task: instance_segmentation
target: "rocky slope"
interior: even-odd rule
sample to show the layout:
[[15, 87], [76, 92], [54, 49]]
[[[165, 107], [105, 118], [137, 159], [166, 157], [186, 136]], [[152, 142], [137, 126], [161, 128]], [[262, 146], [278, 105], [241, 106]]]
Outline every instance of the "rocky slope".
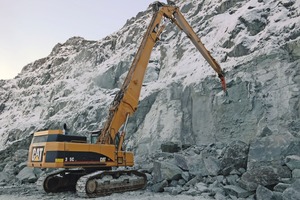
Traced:
[[[185, 35], [171, 23], [167, 22], [165, 31], [153, 51], [147, 72], [138, 110], [130, 120], [128, 128], [127, 148], [135, 151], [138, 163], [160, 151], [161, 144], [170, 141], [177, 143], [180, 147], [193, 145], [197, 148], [202, 145], [224, 143], [222, 150], [234, 140], [250, 146], [244, 168], [247, 172], [237, 175], [245, 181], [238, 186], [251, 191], [258, 186], [249, 187], [249, 182], [265, 186], [261, 181], [246, 179], [256, 173], [255, 169], [262, 170], [268, 164], [277, 167], [268, 170], [278, 171], [278, 166], [284, 166], [285, 174], [292, 173], [297, 167], [286, 169], [288, 156], [300, 156], [293, 142], [299, 142], [300, 132], [300, 103], [299, 99], [300, 77], [300, 12], [300, 2], [295, 0], [252, 0], [246, 1], [236, 0], [232, 1], [225, 0], [174, 1], [215, 58], [225, 70], [228, 84], [228, 96], [224, 96], [217, 78], [213, 72]], [[88, 41], [79, 37], [71, 38], [63, 44], [56, 44], [50, 55], [27, 65], [18, 76], [11, 80], [0, 80], [0, 146], [5, 149], [12, 145], [28, 144], [30, 134], [37, 130], [48, 128], [60, 128], [65, 121], [73, 134], [86, 135], [91, 131], [100, 128], [107, 114], [107, 108], [121, 84], [132, 61], [152, 14], [150, 8], [128, 21], [119, 31], [98, 41]], [[280, 182], [278, 176], [275, 183], [269, 183], [272, 187]], [[9, 155], [8, 150], [3, 150], [1, 155]], [[213, 160], [221, 161], [221, 157], [215, 156]], [[215, 177], [225, 170], [221, 167]], [[7, 162], [13, 160], [3, 157]], [[29, 148], [25, 145], [19, 148]]]

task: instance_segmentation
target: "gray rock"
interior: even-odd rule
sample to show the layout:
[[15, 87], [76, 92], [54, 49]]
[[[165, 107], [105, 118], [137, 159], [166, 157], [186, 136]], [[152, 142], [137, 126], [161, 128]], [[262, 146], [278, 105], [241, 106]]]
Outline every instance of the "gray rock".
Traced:
[[294, 140], [287, 144], [286, 143], [287, 147], [283, 153], [281, 154], [285, 157], [293, 155], [300, 156], [300, 140], [298, 139], [296, 140]]
[[273, 199], [271, 200], [282, 200], [283, 199], [282, 194], [282, 192], [273, 191]]
[[226, 196], [224, 194], [217, 192], [214, 197], [216, 200], [227, 200]]
[[281, 3], [283, 6], [287, 8], [291, 6], [295, 3], [295, 0], [282, 0]]
[[203, 178], [199, 175], [196, 176], [186, 183], [187, 186], [193, 186], [197, 183], [203, 180]]
[[239, 178], [239, 176], [237, 175], [229, 175], [227, 176], [226, 177], [227, 183], [230, 185], [237, 185], [237, 181]]
[[204, 163], [209, 175], [217, 176], [219, 174], [220, 168], [220, 164], [219, 160], [214, 157], [210, 156], [209, 157], [204, 159]]
[[223, 175], [220, 175], [216, 177], [218, 182], [221, 183], [222, 183], [225, 178]]
[[285, 159], [285, 164], [292, 170], [296, 169], [300, 169], [300, 156], [294, 155], [289, 155], [291, 156], [287, 156]]
[[13, 158], [12, 160], [18, 163], [22, 162], [27, 161], [28, 157], [28, 150], [26, 149], [18, 149], [14, 154]]
[[291, 186], [291, 187], [288, 188], [283, 192], [282, 197], [283, 200], [299, 200], [300, 198], [300, 179], [296, 180]]
[[176, 143], [171, 142], [168, 142], [161, 144], [161, 148], [162, 152], [166, 152], [171, 153], [179, 152], [180, 150], [180, 148], [178, 144]]
[[292, 178], [295, 179], [300, 179], [300, 169], [294, 169], [292, 172]]
[[223, 153], [220, 165], [223, 175], [228, 175], [233, 169], [246, 168], [248, 155], [249, 146], [245, 143], [241, 141], [233, 141], [235, 142], [231, 142], [225, 149]]
[[154, 184], [151, 188], [151, 190], [154, 192], [163, 192], [165, 187], [169, 186], [168, 185], [168, 181], [166, 180], [162, 180], [164, 181]]
[[174, 157], [176, 165], [182, 169], [182, 170], [187, 171], [188, 169], [188, 167], [186, 159], [184, 156], [178, 154], [174, 154]]
[[216, 180], [216, 181], [209, 185], [209, 189], [215, 192], [215, 193], [218, 192], [219, 192], [223, 190], [222, 187], [223, 185], [219, 182]]
[[260, 185], [257, 187], [256, 194], [256, 199], [259, 200], [273, 200], [273, 192], [265, 187]]
[[172, 195], [178, 195], [179, 194], [184, 190], [180, 187], [165, 187], [164, 190], [164, 192], [167, 192]]
[[10, 177], [7, 173], [3, 172], [0, 172], [0, 183], [5, 183], [9, 182], [10, 178]]
[[281, 193], [286, 189], [292, 185], [290, 184], [283, 183], [279, 183], [275, 186], [274, 187], [274, 191], [281, 192]]
[[183, 179], [179, 179], [178, 181], [178, 185], [182, 186], [185, 185], [186, 181]]
[[[263, 30], [267, 24], [267, 18], [266, 20], [267, 13], [266, 13], [256, 9], [249, 12], [249, 13], [240, 17], [239, 19], [247, 28], [247, 29], [252, 36], [257, 34]], [[260, 16], [254, 18], [253, 16]]]
[[264, 127], [260, 134], [259, 133], [258, 137], [264, 137], [272, 135], [272, 131], [266, 126], [267, 127]]
[[176, 180], [172, 180], [169, 184], [170, 187], [176, 187], [178, 185], [178, 181]]
[[190, 179], [190, 175], [189, 172], [182, 172], [181, 177], [182, 175], [182, 177], [187, 183]]
[[252, 141], [250, 144], [249, 152], [248, 157], [247, 170], [250, 170], [256, 167], [262, 166], [275, 165], [281, 165], [283, 162], [282, 154], [285, 152], [288, 146], [291, 142], [293, 140], [293, 136], [289, 134], [285, 134], [281, 135], [273, 135], [261, 138], [258, 138]]
[[18, 170], [20, 171], [25, 167], [27, 166], [27, 162], [23, 162], [18, 165]]
[[189, 160], [187, 160], [188, 163], [187, 164], [189, 169], [189, 173], [192, 175], [194, 175], [207, 176], [209, 173], [206, 168], [205, 165], [202, 155], [202, 154], [198, 155], [195, 155], [190, 157]]
[[174, 164], [166, 162], [162, 161], [164, 162], [154, 162], [153, 165], [153, 179], [154, 183], [160, 182], [164, 180], [178, 180], [181, 178], [182, 170]]
[[16, 166], [17, 168], [17, 163], [13, 161], [9, 161], [5, 166], [3, 170], [3, 172], [5, 172], [10, 175], [16, 175], [17, 171]]
[[229, 195], [231, 195], [235, 196], [239, 198], [245, 198], [251, 195], [252, 194], [254, 193], [252, 192], [247, 191], [242, 188], [238, 186], [232, 185], [228, 185], [224, 186], [224, 188], [225, 192]]
[[197, 189], [191, 188], [187, 191], [181, 193], [183, 194], [193, 196], [197, 196], [201, 194], [201, 192], [196, 190]]
[[278, 184], [282, 178], [290, 178], [291, 174], [290, 170], [286, 167], [280, 166], [262, 166], [260, 167], [254, 168], [244, 173], [239, 181], [239, 185], [243, 188], [249, 191], [254, 191], [259, 186], [257, 185], [268, 186]]
[[201, 182], [199, 184], [198, 182], [195, 186], [195, 188], [199, 191], [201, 192], [199, 193], [209, 192], [210, 191], [206, 184]]
[[26, 167], [22, 169], [16, 177], [22, 182], [20, 183], [32, 183], [36, 182], [37, 178], [38, 179], [34, 171], [34, 168], [33, 168]]

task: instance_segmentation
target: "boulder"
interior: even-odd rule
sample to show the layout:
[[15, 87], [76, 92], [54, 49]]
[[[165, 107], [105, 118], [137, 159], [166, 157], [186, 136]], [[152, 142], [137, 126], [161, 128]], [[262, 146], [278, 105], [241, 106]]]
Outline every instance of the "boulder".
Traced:
[[243, 174], [239, 182], [239, 185], [243, 188], [249, 191], [254, 191], [257, 189], [258, 185], [267, 186], [271, 186], [279, 183], [282, 178], [290, 178], [291, 176], [291, 172], [287, 167], [281, 166], [262, 166], [260, 167], [254, 168], [250, 170], [249, 170]]
[[283, 156], [282, 156], [293, 139], [294, 138], [292, 135], [288, 134], [283, 134], [281, 135], [272, 135], [261, 138], [257, 138], [253, 140], [250, 144], [249, 152], [248, 157], [247, 170], [250, 170], [254, 168], [262, 166], [275, 165], [281, 165], [283, 162]]
[[196, 189], [202, 193], [207, 192], [209, 192], [210, 191], [206, 184], [201, 182], [200, 182], [196, 184], [195, 187]]
[[163, 180], [162, 182], [157, 183], [152, 186], [151, 190], [154, 192], [163, 192], [165, 187], [169, 186], [168, 185], [168, 181], [167, 180]]
[[173, 180], [177, 180], [181, 178], [181, 175], [183, 171], [177, 166], [174, 164], [167, 162], [154, 162], [153, 165], [153, 180], [155, 184], [164, 180], [169, 180], [167, 181]]
[[300, 169], [294, 169], [292, 172], [292, 178], [295, 179], [300, 179]]
[[16, 177], [22, 182], [20, 183], [32, 183], [36, 182], [37, 178], [38, 179], [35, 173], [34, 168], [33, 168], [26, 167], [22, 169]]
[[185, 157], [179, 154], [174, 154], [174, 157], [176, 165], [182, 169], [182, 170], [187, 171], [188, 171], [188, 167], [187, 162]]
[[256, 194], [256, 199], [259, 200], [273, 200], [273, 192], [265, 187], [260, 185], [257, 187]]
[[187, 162], [188, 167], [189, 171], [190, 174], [193, 175], [205, 176], [209, 175], [209, 173], [206, 168], [202, 154], [199, 155], [195, 154], [197, 155], [190, 156], [189, 160]]
[[300, 156], [300, 139], [295, 140], [294, 138], [294, 140], [290, 142], [285, 150], [282, 154], [285, 158], [286, 157], [291, 155], [295, 155]]
[[28, 150], [22, 149], [18, 149], [14, 154], [13, 158], [12, 160], [18, 163], [27, 161], [28, 157]]
[[178, 144], [171, 142], [167, 142], [162, 144], [161, 143], [161, 148], [162, 152], [168, 152], [170, 153], [179, 152], [180, 148], [178, 145]]
[[224, 186], [224, 188], [225, 192], [229, 195], [231, 195], [235, 196], [239, 198], [245, 198], [251, 195], [252, 194], [254, 193], [252, 192], [247, 191], [242, 188], [238, 186], [232, 185], [228, 185]]
[[285, 164], [292, 170], [296, 169], [300, 169], [300, 156], [294, 155], [289, 155], [291, 156], [287, 156], [285, 159]]
[[222, 157], [220, 163], [220, 167], [223, 174], [224, 175], [228, 175], [233, 169], [246, 168], [248, 155], [249, 147], [250, 146], [241, 141], [233, 141], [226, 147], [222, 154]]
[[274, 185], [274, 189], [273, 187], [274, 191], [281, 192], [281, 193], [285, 190], [291, 186], [291, 184], [283, 183], [278, 183], [275, 187]]
[[10, 178], [8, 174], [4, 172], [0, 172], [0, 185], [2, 185], [2, 186], [6, 184], [8, 181], [9, 183]]
[[300, 179], [296, 180], [291, 186], [291, 187], [288, 188], [283, 192], [282, 197], [283, 200], [299, 200], [300, 198]]
[[5, 166], [3, 170], [3, 172], [4, 172], [10, 175], [16, 175], [17, 171], [16, 166], [17, 168], [17, 163], [13, 161], [9, 161]]
[[204, 163], [209, 175], [217, 176], [219, 174], [220, 168], [220, 162], [217, 158], [210, 156], [209, 157], [204, 159]]

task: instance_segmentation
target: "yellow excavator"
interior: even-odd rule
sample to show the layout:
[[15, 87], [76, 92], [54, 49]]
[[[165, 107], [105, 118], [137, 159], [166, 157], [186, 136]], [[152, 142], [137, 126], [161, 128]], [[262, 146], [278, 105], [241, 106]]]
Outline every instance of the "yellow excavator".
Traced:
[[[108, 116], [101, 131], [97, 131], [91, 134], [90, 142], [87, 141], [87, 137], [64, 134], [64, 130], [50, 130], [35, 132], [29, 149], [28, 162], [28, 166], [38, 168], [57, 168], [57, 170], [40, 178], [36, 183], [47, 192], [75, 191], [80, 197], [94, 197], [112, 194], [112, 193], [130, 191], [145, 188], [147, 181], [146, 174], [135, 170], [128, 170], [125, 168], [134, 166], [134, 157], [132, 152], [126, 151], [123, 147], [128, 119], [137, 109], [144, 76], [150, 57], [153, 48], [165, 27], [161, 22], [163, 18], [168, 18], [184, 32], [211, 66], [216, 72], [221, 80], [223, 90], [226, 91], [226, 85], [223, 71], [219, 65], [204, 46], [199, 38], [185, 19], [176, 5], [172, 2], [168, 0], [168, 4], [157, 2], [152, 4], [154, 12], [152, 19], [145, 34], [124, 82], [122, 86], [110, 106]], [[123, 167], [120, 171], [118, 167]]]

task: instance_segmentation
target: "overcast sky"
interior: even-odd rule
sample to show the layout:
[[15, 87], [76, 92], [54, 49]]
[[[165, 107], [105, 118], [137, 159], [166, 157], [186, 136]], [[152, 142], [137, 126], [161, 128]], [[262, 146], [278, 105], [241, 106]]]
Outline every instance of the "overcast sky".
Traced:
[[[127, 19], [135, 16], [138, 12], [146, 10], [149, 4], [155, 0], [0, 0], [0, 79], [10, 79], [15, 77], [25, 65], [38, 59], [48, 56], [54, 46], [58, 43], [63, 43], [69, 38], [75, 36], [80, 36], [90, 40], [98, 40], [120, 29], [125, 24]], [[161, 1], [166, 3], [166, 0]]]

